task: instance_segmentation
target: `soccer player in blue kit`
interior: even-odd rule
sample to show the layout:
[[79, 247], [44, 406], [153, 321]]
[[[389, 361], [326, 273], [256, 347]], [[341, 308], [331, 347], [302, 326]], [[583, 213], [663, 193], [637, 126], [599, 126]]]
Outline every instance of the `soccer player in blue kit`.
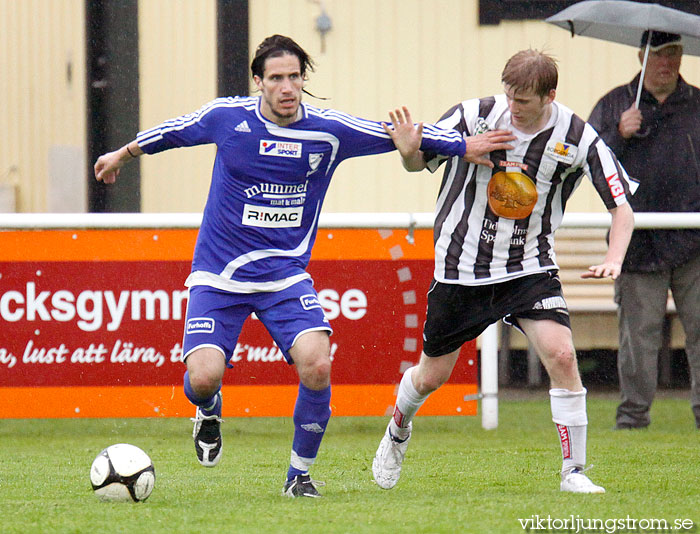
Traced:
[[152, 154], [173, 148], [212, 143], [218, 145], [211, 185], [194, 253], [192, 271], [185, 283], [189, 291], [183, 346], [185, 396], [197, 407], [193, 434], [198, 461], [207, 468], [217, 465], [221, 457], [222, 379], [245, 319], [255, 312], [289, 362], [295, 365], [300, 382], [293, 418], [295, 428], [289, 467], [283, 493], [290, 497], [320, 497], [310, 473], [330, 417], [330, 327], [306, 269], [317, 230], [319, 212], [334, 169], [346, 158], [393, 151], [396, 136], [421, 140], [421, 150], [478, 161], [488, 152], [503, 148], [510, 138], [506, 132], [494, 132], [465, 141], [455, 130], [442, 130], [431, 125], [413, 124], [406, 109], [391, 114], [392, 127], [329, 109], [320, 109], [301, 102], [307, 71], [313, 70], [312, 60], [298, 44], [288, 37], [276, 35], [266, 38], [257, 49], [250, 69], [261, 96], [218, 98], [193, 113], [173, 119], [138, 134], [135, 140], [115, 151], [102, 155], [95, 164], [95, 179], [113, 184], [123, 164], [145, 153]]

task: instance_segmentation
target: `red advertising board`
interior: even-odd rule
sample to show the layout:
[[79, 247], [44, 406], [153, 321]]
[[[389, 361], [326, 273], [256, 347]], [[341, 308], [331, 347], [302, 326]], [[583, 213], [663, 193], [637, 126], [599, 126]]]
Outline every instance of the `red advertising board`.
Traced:
[[[188, 293], [182, 284], [187, 276], [196, 230], [109, 230], [47, 231], [0, 232], [0, 375], [0, 417], [107, 417], [190, 416], [193, 409], [182, 393], [181, 337]], [[426, 291], [432, 275], [432, 241], [428, 232], [418, 231], [412, 244], [405, 231], [351, 230], [321, 230], [309, 269], [320, 301], [335, 331], [331, 339], [333, 363], [333, 409], [335, 415], [384, 415], [393, 405], [395, 390], [403, 371], [418, 360], [421, 348], [421, 332], [425, 314]], [[293, 366], [289, 366], [261, 323], [252, 317], [247, 320], [224, 380], [225, 416], [291, 416], [298, 382]], [[440, 414], [475, 414], [476, 403], [463, 398], [476, 392], [476, 356], [473, 344], [465, 347], [450, 382], [430, 398], [421, 413]]]

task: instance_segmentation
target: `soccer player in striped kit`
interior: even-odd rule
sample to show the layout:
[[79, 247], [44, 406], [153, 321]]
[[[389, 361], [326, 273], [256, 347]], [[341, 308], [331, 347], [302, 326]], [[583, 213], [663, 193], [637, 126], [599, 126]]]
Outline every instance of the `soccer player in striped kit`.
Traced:
[[421, 149], [475, 160], [492, 149], [504, 146], [498, 134], [466, 145], [460, 133], [430, 126], [399, 124], [397, 133], [383, 123], [361, 119], [330, 109], [320, 109], [301, 102], [303, 87], [313, 61], [299, 45], [287, 36], [273, 35], [259, 44], [250, 69], [261, 96], [218, 98], [192, 114], [181, 116], [139, 133], [134, 141], [99, 158], [95, 165], [95, 178], [113, 184], [122, 165], [144, 153], [152, 154], [174, 148], [215, 142], [217, 149], [210, 190], [195, 250], [191, 273], [186, 282], [189, 292], [182, 354], [187, 367], [183, 383], [186, 396], [197, 407], [193, 434], [198, 461], [205, 467], [216, 467], [221, 457], [222, 380], [246, 317], [255, 312], [289, 362], [295, 365], [300, 382], [293, 418], [295, 428], [290, 463], [283, 491], [288, 497], [320, 497], [309, 475], [330, 417], [330, 327], [306, 269], [317, 230], [318, 216], [332, 175], [339, 163], [347, 158], [391, 151], [395, 148], [390, 132], [397, 139], [420, 143]]
[[429, 290], [423, 349], [419, 363], [405, 372], [400, 383], [395, 408], [372, 464], [374, 479], [381, 488], [390, 489], [398, 482], [412, 429], [413, 417], [429, 395], [449, 379], [463, 343], [475, 338], [491, 324], [502, 319], [520, 329], [527, 337], [549, 374], [552, 418], [556, 425], [563, 456], [560, 490], [578, 493], [604, 493], [604, 488], [593, 483], [583, 472], [586, 464], [586, 391], [579, 376], [568, 311], [562, 292], [553, 246], [554, 232], [561, 223], [567, 200], [586, 174], [612, 216], [609, 247], [602, 264], [591, 266], [582, 278], [618, 277], [634, 225], [633, 213], [626, 199], [636, 186], [592, 127], [555, 100], [558, 75], [555, 59], [537, 50], [522, 50], [509, 59], [502, 73], [504, 95], [464, 101], [450, 109], [437, 124], [446, 128], [454, 128], [467, 136], [495, 130], [511, 130], [516, 137], [512, 149], [491, 152], [488, 165], [478, 165], [424, 151], [415, 144], [396, 143], [407, 171], [434, 170], [447, 161], [437, 202], [435, 224], [435, 276]]

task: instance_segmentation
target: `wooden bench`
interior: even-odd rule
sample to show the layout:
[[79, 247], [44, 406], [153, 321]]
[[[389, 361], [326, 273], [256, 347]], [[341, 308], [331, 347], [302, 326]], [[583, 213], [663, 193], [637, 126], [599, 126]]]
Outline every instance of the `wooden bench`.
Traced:
[[[557, 231], [555, 239], [555, 249], [564, 294], [570, 313], [575, 346], [579, 351], [601, 349], [618, 350], [618, 330], [617, 307], [614, 301], [614, 282], [610, 279], [582, 279], [581, 275], [591, 266], [602, 262], [607, 250], [606, 229], [563, 228]], [[543, 371], [537, 357], [528, 345], [527, 340], [519, 331], [501, 324], [501, 333], [499, 355], [499, 383], [509, 384], [510, 350], [528, 350], [528, 384], [539, 385], [543, 379]], [[660, 363], [660, 384], [670, 383], [670, 353], [672, 348], [683, 348], [685, 341], [676, 313], [675, 305], [669, 293]]]

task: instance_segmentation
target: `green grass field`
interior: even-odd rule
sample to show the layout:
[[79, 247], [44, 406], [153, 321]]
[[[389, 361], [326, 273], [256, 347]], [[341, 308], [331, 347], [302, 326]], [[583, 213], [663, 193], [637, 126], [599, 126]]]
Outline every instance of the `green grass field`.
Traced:
[[[292, 427], [290, 419], [227, 419], [223, 425], [224, 457], [216, 469], [205, 469], [196, 464], [188, 419], [78, 420], [0, 420], [0, 514], [3, 533], [227, 533], [231, 532], [474, 533], [523, 532], [519, 518], [600, 520], [604, 528], [585, 532], [630, 532], [611, 522], [620, 519], [664, 519], [675, 532], [675, 520], [686, 520], [684, 532], [696, 532], [700, 523], [700, 431], [695, 430], [687, 398], [659, 398], [654, 405], [652, 427], [639, 431], [612, 431], [615, 399], [609, 395], [589, 394], [589, 463], [596, 465], [589, 473], [594, 481], [606, 487], [606, 495], [575, 495], [558, 492], [559, 448], [549, 409], [548, 398], [545, 391], [533, 398], [502, 400], [498, 430], [482, 431], [479, 417], [418, 417], [400, 483], [391, 491], [382, 491], [372, 482], [370, 464], [386, 423], [386, 418], [332, 418], [312, 476], [326, 482], [323, 499], [291, 500], [280, 495], [288, 461]], [[129, 442], [147, 450], [154, 462], [157, 476], [155, 490], [147, 502], [138, 504], [101, 503], [92, 493], [89, 480], [90, 463], [103, 447], [118, 442]], [[549, 531], [562, 530], [562, 523], [553, 522]], [[666, 532], [638, 528], [634, 532]], [[529, 532], [548, 527], [542, 522]]]

